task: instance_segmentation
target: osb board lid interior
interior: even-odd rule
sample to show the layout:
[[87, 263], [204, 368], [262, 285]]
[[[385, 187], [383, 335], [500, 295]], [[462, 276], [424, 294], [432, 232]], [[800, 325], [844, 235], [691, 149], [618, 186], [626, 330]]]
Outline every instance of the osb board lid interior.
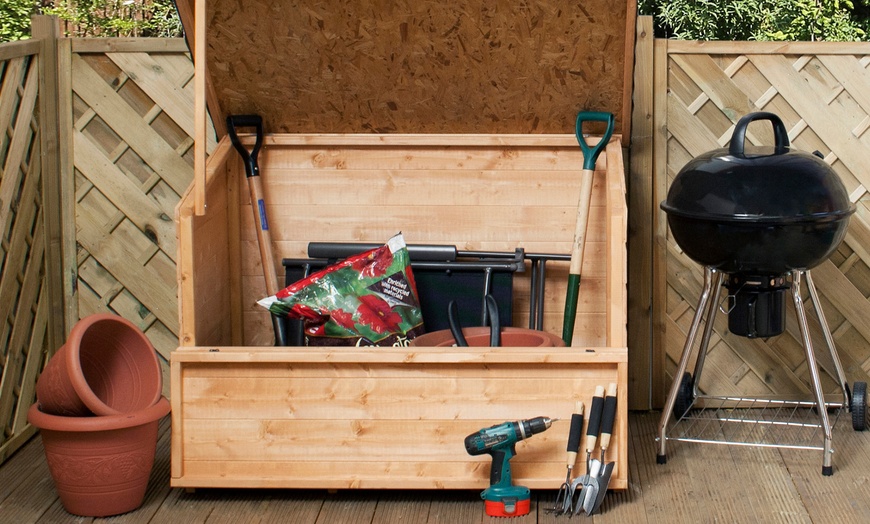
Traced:
[[228, 114], [263, 114], [267, 133], [573, 133], [578, 110], [609, 111], [616, 115], [616, 133], [626, 133], [630, 102], [636, 2], [607, 0], [564, 1], [560, 0], [520, 1], [462, 0], [447, 2], [421, 2], [413, 0], [294, 0], [183, 0], [177, 3], [189, 35], [193, 35], [194, 4], [205, 5], [206, 59], [209, 107], [218, 122]]

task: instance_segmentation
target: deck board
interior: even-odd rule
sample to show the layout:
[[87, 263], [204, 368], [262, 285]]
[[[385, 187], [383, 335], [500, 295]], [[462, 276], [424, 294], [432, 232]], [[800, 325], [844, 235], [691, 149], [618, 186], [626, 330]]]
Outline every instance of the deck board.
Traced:
[[[870, 522], [870, 432], [853, 432], [847, 416], [834, 429], [834, 476], [822, 477], [819, 451], [703, 445], [679, 442], [669, 443], [667, 465], [656, 465], [655, 436], [659, 413], [632, 412], [629, 418], [629, 489], [610, 493], [604, 501], [601, 513], [590, 520], [596, 524], [621, 523], [773, 522], [856, 523]], [[144, 503], [137, 511], [106, 519], [89, 519], [68, 514], [58, 500], [46, 466], [38, 434], [0, 467], [0, 521], [24, 524], [148, 523], [181, 522], [194, 524], [239, 523], [325, 524], [362, 523], [494, 524], [506, 520], [486, 517], [477, 491], [451, 490], [349, 490], [201, 489], [193, 491], [169, 488], [170, 423], [168, 418], [161, 421], [155, 465]], [[552, 490], [534, 490], [531, 514], [510, 520], [512, 524], [568, 522], [566, 518], [548, 514], [545, 510], [553, 504], [557, 486]]]

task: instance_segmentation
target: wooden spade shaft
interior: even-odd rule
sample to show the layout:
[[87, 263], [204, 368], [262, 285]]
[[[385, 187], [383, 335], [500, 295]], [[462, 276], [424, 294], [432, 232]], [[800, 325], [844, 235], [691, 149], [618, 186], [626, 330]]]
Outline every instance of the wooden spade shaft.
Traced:
[[585, 248], [585, 240], [588, 222], [593, 183], [594, 171], [584, 169], [581, 176], [580, 197], [577, 212], [576, 222], [573, 237], [567, 289], [562, 338], [569, 347], [572, 343], [579, 293], [580, 280]]

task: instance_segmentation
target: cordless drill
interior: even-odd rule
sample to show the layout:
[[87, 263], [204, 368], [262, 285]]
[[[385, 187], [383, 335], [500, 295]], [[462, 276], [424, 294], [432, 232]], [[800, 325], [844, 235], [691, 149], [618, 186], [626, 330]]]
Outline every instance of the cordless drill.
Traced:
[[547, 430], [554, 420], [547, 417], [537, 417], [530, 419], [504, 423], [483, 429], [466, 437], [465, 446], [468, 453], [473, 456], [489, 453], [492, 458], [489, 487], [481, 492], [481, 497], [485, 502], [485, 511], [487, 515], [495, 517], [514, 517], [528, 514], [530, 510], [530, 489], [523, 486], [513, 486], [509, 461], [516, 455], [515, 443]]

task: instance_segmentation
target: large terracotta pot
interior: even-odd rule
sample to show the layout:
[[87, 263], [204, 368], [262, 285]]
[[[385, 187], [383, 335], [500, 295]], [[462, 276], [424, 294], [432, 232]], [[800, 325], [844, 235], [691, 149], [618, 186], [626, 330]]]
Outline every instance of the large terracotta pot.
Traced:
[[[515, 327], [506, 327], [501, 329], [501, 347], [564, 347], [565, 343], [561, 338], [544, 331]], [[410, 346], [431, 347], [448, 347], [457, 344], [450, 330], [440, 330], [422, 335], [410, 341]], [[470, 347], [486, 347], [490, 345], [490, 327], [471, 327], [461, 329]]]
[[41, 412], [36, 402], [28, 411], [28, 421], [40, 429], [47, 463], [60, 499], [65, 509], [72, 514], [89, 517], [104, 517], [133, 511], [142, 504], [154, 462], [159, 419], [170, 412], [170, 404], [166, 398], [161, 398], [158, 402], [142, 410], [120, 415], [75, 417], [57, 416]]
[[65, 343], [49, 361], [38, 380], [36, 388], [37, 399], [42, 411], [49, 414], [70, 416], [113, 415], [141, 410], [155, 404], [162, 396], [162, 372], [156, 352], [147, 337], [136, 325], [120, 316], [103, 313], [90, 315], [80, 320], [72, 329]]

